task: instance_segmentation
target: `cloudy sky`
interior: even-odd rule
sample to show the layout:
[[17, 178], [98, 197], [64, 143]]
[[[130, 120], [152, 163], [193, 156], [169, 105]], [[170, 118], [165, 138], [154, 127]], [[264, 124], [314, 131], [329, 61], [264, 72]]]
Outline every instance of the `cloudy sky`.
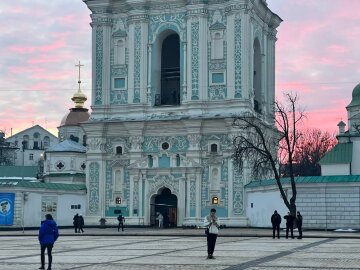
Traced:
[[[77, 88], [77, 69], [75, 65], [79, 60], [85, 65], [82, 69], [82, 89], [89, 99], [86, 103], [88, 108], [91, 103], [91, 32], [89, 10], [81, 0], [0, 0], [0, 130], [5, 130], [7, 136], [14, 133], [38, 124], [57, 134], [56, 128], [73, 103], [70, 99]], [[350, 103], [352, 90], [360, 81], [360, 0], [267, 0], [269, 7], [284, 20], [278, 30], [276, 69], [276, 92], [279, 97], [283, 91], [294, 91], [298, 92], [302, 106], [308, 115], [306, 127], [319, 127], [332, 132], [336, 131], [338, 121], [347, 119], [345, 107]]]

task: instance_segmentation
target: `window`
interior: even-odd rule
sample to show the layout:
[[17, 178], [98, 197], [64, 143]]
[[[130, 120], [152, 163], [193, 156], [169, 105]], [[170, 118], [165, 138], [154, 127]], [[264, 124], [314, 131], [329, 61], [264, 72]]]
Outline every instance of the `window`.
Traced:
[[224, 79], [224, 73], [212, 73], [211, 79], [211, 83], [214, 84], [224, 84], [225, 80]]
[[210, 149], [211, 153], [217, 153], [218, 152], [218, 148], [217, 144], [211, 144]]
[[163, 150], [165, 150], [169, 149], [169, 143], [165, 142], [161, 144], [163, 145], [161, 146]]
[[50, 138], [47, 136], [45, 136], [44, 139], [44, 147], [49, 147], [50, 145]]
[[176, 156], [176, 166], [179, 167], [180, 165], [180, 163], [181, 159], [180, 161], [180, 156], [178, 153]]
[[34, 149], [38, 150], [39, 149], [39, 145], [38, 141], [34, 141], [33, 149]]
[[34, 159], [34, 155], [32, 154], [33, 153], [29, 154], [29, 160], [33, 160]]
[[115, 78], [114, 81], [114, 88], [117, 89], [125, 89], [126, 87], [126, 83], [125, 78]]
[[212, 204], [218, 204], [219, 201], [217, 196], [214, 196], [212, 199]]
[[71, 205], [71, 209], [81, 209], [81, 205], [79, 204], [75, 205]]
[[153, 167], [153, 157], [150, 155], [148, 155], [148, 167], [151, 168]]
[[118, 155], [122, 155], [123, 153], [123, 148], [121, 146], [117, 146], [116, 149], [116, 154]]
[[120, 197], [116, 197], [115, 202], [117, 204], [121, 204], [122, 201]]

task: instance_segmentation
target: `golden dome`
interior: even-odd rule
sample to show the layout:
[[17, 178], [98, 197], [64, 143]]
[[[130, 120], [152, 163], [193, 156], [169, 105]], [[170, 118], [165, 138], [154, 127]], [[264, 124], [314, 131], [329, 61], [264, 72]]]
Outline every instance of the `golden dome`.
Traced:
[[84, 104], [87, 99], [87, 98], [85, 94], [81, 92], [80, 87], [79, 87], [78, 91], [75, 93], [71, 99], [75, 104], [75, 108], [83, 108]]

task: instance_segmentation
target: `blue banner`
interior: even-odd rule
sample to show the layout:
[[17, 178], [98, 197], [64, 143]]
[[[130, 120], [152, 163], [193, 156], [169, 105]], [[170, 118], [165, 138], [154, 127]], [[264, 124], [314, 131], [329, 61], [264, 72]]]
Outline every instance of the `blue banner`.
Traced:
[[7, 225], [13, 225], [14, 215], [14, 202], [15, 194], [13, 193], [0, 193], [0, 226]]

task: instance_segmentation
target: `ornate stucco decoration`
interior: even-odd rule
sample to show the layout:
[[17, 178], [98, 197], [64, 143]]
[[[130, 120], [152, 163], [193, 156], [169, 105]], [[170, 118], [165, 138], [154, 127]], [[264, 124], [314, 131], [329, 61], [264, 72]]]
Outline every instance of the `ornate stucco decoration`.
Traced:
[[148, 166], [148, 157], [146, 156], [144, 157], [143, 157], [138, 160], [137, 160], [129, 165], [128, 168], [129, 169], [134, 169], [147, 168]]
[[177, 179], [171, 175], [156, 175], [153, 179], [149, 179], [149, 195], [156, 194], [159, 190], [160, 188], [165, 187], [169, 188], [171, 191], [173, 193], [178, 196], [179, 196], [179, 179]]

